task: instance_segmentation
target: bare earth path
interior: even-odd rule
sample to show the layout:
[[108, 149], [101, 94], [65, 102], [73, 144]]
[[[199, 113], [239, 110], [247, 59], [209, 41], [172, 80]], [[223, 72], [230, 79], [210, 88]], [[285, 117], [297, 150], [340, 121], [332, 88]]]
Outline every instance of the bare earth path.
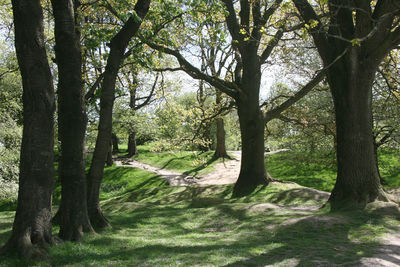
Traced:
[[[195, 178], [181, 173], [159, 168], [146, 164], [130, 159], [117, 160], [115, 165], [119, 166], [134, 167], [153, 172], [155, 173], [165, 180], [172, 186], [208, 185], [214, 185], [231, 184], [235, 183], [240, 171], [241, 151], [230, 151], [230, 154], [234, 156], [234, 159], [229, 160], [216, 164], [213, 172]], [[376, 252], [372, 257], [364, 258], [358, 263], [351, 264], [351, 266], [392, 267], [400, 266], [400, 233], [398, 231], [380, 238], [381, 245], [376, 248]], [[274, 154], [286, 150], [277, 150], [279, 151], [268, 152], [265, 154]], [[279, 205], [280, 208], [290, 208], [288, 207], [284, 207]], [[297, 208], [301, 209], [304, 207], [299, 207]]]

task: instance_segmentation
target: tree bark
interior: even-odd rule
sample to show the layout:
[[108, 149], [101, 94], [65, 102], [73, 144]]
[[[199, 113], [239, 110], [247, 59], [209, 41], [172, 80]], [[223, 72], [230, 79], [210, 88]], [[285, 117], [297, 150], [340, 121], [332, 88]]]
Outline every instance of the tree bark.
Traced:
[[88, 175], [88, 208], [90, 221], [95, 228], [104, 228], [110, 226], [108, 222], [102, 213], [99, 201], [99, 194], [101, 182], [103, 176], [104, 166], [107, 156], [111, 139], [112, 127], [112, 113], [114, 101], [116, 79], [120, 65], [124, 58], [124, 54], [130, 40], [136, 33], [140, 26], [143, 19], [147, 13], [150, 5], [150, 0], [139, 0], [135, 6], [135, 11], [140, 21], [133, 17], [129, 18], [122, 28], [112, 39], [110, 43], [110, 52], [104, 74], [102, 85], [102, 93], [100, 99], [100, 117], [97, 138], [91, 166]]
[[265, 125], [264, 116], [259, 105], [259, 94], [261, 78], [261, 67], [256, 49], [250, 46], [240, 53], [247, 55], [243, 57], [243, 74], [241, 84], [245, 95], [242, 94], [240, 98], [236, 99], [241, 133], [242, 151], [241, 167], [238, 179], [233, 190], [233, 197], [239, 197], [247, 195], [255, 190], [258, 185], [266, 185], [273, 179], [267, 175], [264, 157], [264, 135]]
[[3, 253], [16, 252], [23, 258], [45, 257], [44, 249], [53, 242], [52, 235], [51, 215], [52, 194], [54, 179], [54, 134], [54, 112], [55, 108], [54, 97], [54, 91], [50, 69], [48, 64], [44, 41], [42, 8], [39, 0], [12, 0], [15, 31], [15, 44], [23, 85], [23, 133], [20, 158], [20, 168], [18, 202], [11, 237], [1, 251]]
[[76, 29], [76, 19], [75, 15], [77, 6], [72, 0], [52, 0], [53, 10], [55, 21], [56, 57], [58, 68], [59, 77], [58, 88], [58, 112], [59, 138], [61, 142], [61, 155], [59, 167], [59, 176], [62, 188], [61, 197], [61, 203], [56, 218], [60, 228], [59, 237], [64, 240], [75, 241], [80, 241], [84, 231], [89, 232], [93, 232], [88, 216], [86, 198], [86, 183], [84, 149], [84, 142], [87, 120], [82, 86], [81, 63], [81, 50], [79, 37], [79, 33]]
[[353, 67], [352, 71], [347, 71], [342, 64], [335, 65], [328, 73], [328, 81], [331, 88], [335, 107], [335, 112], [337, 136], [337, 161], [338, 167], [336, 183], [331, 195], [329, 201], [333, 210], [344, 208], [351, 206], [359, 206], [364, 207], [367, 203], [372, 202], [378, 199], [383, 200], [387, 200], [380, 183], [379, 175], [373, 141], [372, 104], [372, 85], [374, 78], [376, 69], [362, 61], [351, 57], [351, 53], [357, 53], [352, 50], [346, 60], [355, 60], [351, 63]]
[[[214, 157], [219, 158], [229, 158], [229, 157], [226, 150], [225, 137], [224, 120], [221, 116], [216, 119], [216, 149], [214, 155]], [[216, 90], [216, 104], [218, 107], [221, 103], [221, 98], [222, 93], [218, 90]]]

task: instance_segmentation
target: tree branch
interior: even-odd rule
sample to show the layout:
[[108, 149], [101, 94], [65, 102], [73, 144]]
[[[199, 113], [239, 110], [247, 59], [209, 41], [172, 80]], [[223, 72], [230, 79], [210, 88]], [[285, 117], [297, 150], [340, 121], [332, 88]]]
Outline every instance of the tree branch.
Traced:
[[326, 69], [323, 69], [323, 70], [319, 72], [315, 78], [314, 78], [304, 86], [291, 97], [277, 107], [264, 113], [265, 123], [267, 123], [273, 119], [278, 118], [281, 113], [288, 108], [294, 104], [298, 101], [314, 88], [317, 85], [323, 80], [326, 74]]
[[159, 76], [159, 73], [157, 73], [156, 77], [154, 82], [150, 93], [144, 102], [143, 102], [139, 105], [135, 106], [134, 110], [138, 110], [143, 107], [147, 105], [150, 101], [154, 94], [154, 93]]
[[232, 82], [225, 81], [216, 77], [210, 76], [204, 73], [200, 70], [187, 61], [179, 52], [179, 51], [171, 49], [167, 47], [151, 42], [147, 40], [144, 40], [145, 43], [152, 48], [159, 51], [164, 52], [171, 55], [175, 57], [183, 70], [194, 79], [200, 79], [205, 81], [233, 98], [236, 98], [238, 93], [240, 90], [237, 85]]

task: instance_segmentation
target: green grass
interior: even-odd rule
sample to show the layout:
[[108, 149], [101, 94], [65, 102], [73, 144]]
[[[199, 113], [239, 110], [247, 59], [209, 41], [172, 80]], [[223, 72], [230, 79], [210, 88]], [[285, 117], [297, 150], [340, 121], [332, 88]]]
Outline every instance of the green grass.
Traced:
[[[332, 190], [336, 180], [336, 168], [335, 155], [331, 153], [314, 153], [294, 151], [287, 151], [266, 156], [266, 163], [268, 172], [276, 179], [282, 181], [292, 181], [304, 186], [314, 188], [320, 190], [329, 192]], [[379, 166], [382, 177], [389, 183], [384, 187], [391, 188], [395, 188], [400, 187], [400, 152], [398, 151], [386, 149], [380, 149], [378, 156]]]
[[396, 188], [400, 187], [400, 152], [395, 150], [392, 150], [386, 149], [384, 150], [380, 150], [378, 154], [379, 164], [380, 170], [382, 177], [386, 180], [388, 184], [387, 187], [392, 188]]
[[212, 171], [214, 167], [218, 162], [222, 162], [223, 159], [216, 159], [213, 157], [214, 151], [201, 152], [193, 151], [169, 152], [150, 152], [150, 147], [146, 146], [138, 146], [139, 154], [133, 157], [134, 159], [139, 161], [159, 168], [172, 170], [183, 173], [189, 175], [195, 176], [208, 173]]
[[[107, 186], [103, 187], [103, 209], [113, 227], [95, 235], [86, 235], [83, 242], [78, 244], [68, 242], [49, 248], [50, 259], [46, 261], [25, 262], [15, 257], [0, 257], [0, 266], [262, 266], [270, 264], [276, 266], [307, 266], [340, 264], [347, 265], [359, 263], [361, 257], [372, 255], [374, 246], [378, 244], [375, 237], [398, 226], [399, 214], [394, 212], [382, 212], [386, 207], [380, 207], [378, 212], [327, 213], [326, 209], [316, 211], [295, 209], [300, 204], [307, 206], [323, 205], [327, 197], [310, 193], [309, 189], [293, 184], [272, 183], [269, 187], [260, 187], [251, 195], [237, 199], [231, 199], [232, 186], [169, 187], [159, 178], [149, 173], [131, 168], [110, 167], [106, 170], [104, 181]], [[12, 226], [13, 212], [0, 212], [0, 242], [4, 243], [8, 238]]]
[[[381, 205], [371, 205], [364, 211], [354, 212], [329, 213], [327, 209], [306, 209], [311, 207], [324, 205], [328, 195], [291, 183], [272, 183], [266, 187], [261, 186], [249, 196], [231, 199], [232, 185], [213, 186], [169, 187], [165, 181], [151, 173], [133, 168], [113, 166], [105, 169], [101, 194], [102, 206], [106, 216], [111, 222], [112, 228], [93, 235], [85, 235], [82, 243], [67, 242], [49, 248], [49, 259], [45, 261], [23, 261], [14, 256], [8, 257], [0, 257], [0, 266], [263, 266], [267, 265], [280, 266], [328, 266], [337, 265], [350, 266], [359, 264], [362, 257], [372, 255], [378, 243], [376, 238], [391, 231], [398, 231], [400, 214], [393, 206]], [[334, 172], [334, 166], [328, 158], [286, 152], [269, 156], [267, 160], [269, 170], [276, 178], [283, 179], [277, 176], [292, 177], [297, 168], [300, 174], [291, 179], [296, 182], [302, 183], [318, 189], [328, 189], [331, 185], [312, 180], [319, 178], [318, 169], [325, 165], [325, 171]], [[169, 166], [178, 165], [181, 169], [198, 167], [191, 164], [194, 158], [189, 154], [167, 154], [157, 157]], [[0, 215], [0, 245], [5, 243], [11, 231], [14, 212], [4, 210]], [[274, 174], [272, 167], [280, 162]], [[151, 153], [141, 150], [143, 156]], [[393, 161], [392, 157], [386, 156], [389, 162]], [[307, 174], [315, 175], [308, 179]], [[186, 165], [181, 162], [187, 161]]]
[[268, 172], [277, 180], [295, 182], [303, 186], [309, 187], [328, 192], [332, 190], [335, 183], [336, 175], [336, 165], [334, 159], [334, 155], [330, 154], [314, 153], [291, 151], [287, 151], [266, 156], [266, 163]]

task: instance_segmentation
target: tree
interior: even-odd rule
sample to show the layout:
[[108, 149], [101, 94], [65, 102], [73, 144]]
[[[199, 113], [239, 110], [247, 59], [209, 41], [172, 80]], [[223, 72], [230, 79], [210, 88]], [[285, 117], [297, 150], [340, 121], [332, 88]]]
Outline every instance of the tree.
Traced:
[[[137, 111], [146, 106], [150, 104], [152, 99], [154, 95], [158, 80], [159, 74], [157, 73], [153, 84], [147, 96], [139, 96], [138, 91], [140, 85], [137, 76], [138, 75], [137, 71], [138, 69], [131, 66], [131, 70], [125, 76], [127, 82], [129, 93], [129, 105], [130, 111], [129, 115], [134, 117]], [[136, 137], [137, 131], [136, 127], [133, 123], [129, 123], [129, 129], [127, 155], [128, 157], [132, 157], [134, 155], [138, 155], [139, 153], [137, 149]], [[141, 103], [137, 102], [141, 101]]]
[[[261, 67], [267, 60], [283, 35], [285, 31], [289, 31], [291, 25], [286, 26], [287, 16], [283, 11], [274, 17], [283, 0], [267, 1], [243, 1], [239, 3], [227, 0], [222, 0], [225, 9], [223, 12], [232, 43], [232, 47], [234, 51], [235, 68], [230, 81], [206, 74], [189, 62], [178, 49], [152, 40], [144, 40], [149, 46], [162, 52], [175, 56], [182, 69], [194, 78], [203, 80], [234, 99], [237, 108], [240, 125], [242, 146], [242, 157], [240, 174], [233, 190], [233, 197], [239, 197], [251, 193], [259, 185], [267, 185], [272, 179], [266, 172], [264, 157], [264, 135], [265, 115], [260, 106]], [[216, 9], [205, 13], [205, 19], [214, 19], [220, 10]], [[211, 1], [199, 3], [205, 5], [210, 4], [218, 8], [218, 2]], [[267, 35], [274, 36], [267, 39]]]
[[109, 45], [110, 51], [105, 69], [101, 87], [100, 108], [100, 116], [97, 139], [92, 161], [88, 176], [88, 209], [90, 221], [94, 227], [102, 228], [110, 226], [108, 222], [102, 213], [99, 201], [99, 193], [103, 172], [104, 166], [110, 146], [112, 130], [112, 113], [115, 95], [115, 85], [118, 71], [123, 60], [126, 58], [125, 51], [131, 39], [136, 33], [149, 9], [150, 4], [150, 0], [138, 0], [135, 6], [134, 11], [130, 18], [126, 21], [121, 29], [111, 40]]
[[61, 196], [61, 203], [55, 220], [60, 226], [59, 237], [65, 240], [76, 241], [80, 241], [84, 231], [93, 231], [89, 220], [86, 199], [86, 184], [84, 142], [87, 121], [82, 85], [82, 75], [81, 71], [82, 67], [79, 27], [76, 14], [79, 3], [77, 0], [52, 0], [53, 10], [55, 22], [56, 58], [59, 76], [58, 83], [58, 124], [59, 128], [58, 132], [61, 145], [61, 150], [59, 164], [59, 178], [61, 182], [62, 189]]
[[[400, 43], [399, 12], [400, 8], [396, 1], [389, 0], [367, 1], [331, 0], [327, 1], [327, 9], [320, 12], [328, 17], [323, 20], [314, 7], [306, 0], [293, 0], [301, 16], [305, 22], [317, 48], [324, 65], [327, 70], [327, 79], [334, 100], [337, 140], [337, 155], [338, 169], [337, 180], [329, 200], [333, 210], [349, 206], [364, 207], [367, 203], [377, 200], [388, 200], [380, 185], [374, 149], [372, 131], [372, 86], [378, 66], [388, 53]], [[328, 20], [328, 25], [322, 22]]]
[[43, 15], [40, 0], [15, 0], [12, 1], [15, 32], [15, 46], [23, 83], [23, 133], [21, 150], [18, 203], [11, 236], [6, 245], [2, 248], [2, 252], [17, 251], [21, 257], [27, 258], [44, 256], [43, 249], [53, 242], [51, 219], [53, 182], [54, 178], [53, 152], [54, 142], [53, 132], [55, 103], [54, 98], [54, 90], [44, 42], [43, 23]]

